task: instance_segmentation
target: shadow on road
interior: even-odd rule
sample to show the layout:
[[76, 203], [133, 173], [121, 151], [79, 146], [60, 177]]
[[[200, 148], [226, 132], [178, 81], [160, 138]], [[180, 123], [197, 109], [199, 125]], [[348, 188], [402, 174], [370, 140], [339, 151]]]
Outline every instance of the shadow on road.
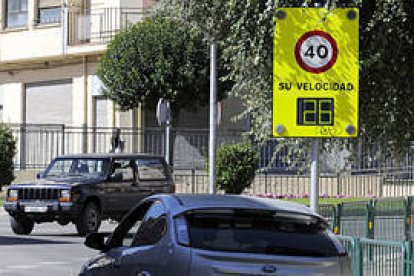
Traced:
[[38, 245], [45, 244], [74, 244], [74, 242], [62, 241], [56, 241], [44, 239], [38, 239], [22, 237], [10, 237], [0, 236], [0, 246], [3, 245], [19, 245], [38, 244]]
[[55, 234], [47, 233], [32, 233], [31, 236], [34, 237], [68, 237], [81, 238], [85, 238], [76, 233], [53, 233]]

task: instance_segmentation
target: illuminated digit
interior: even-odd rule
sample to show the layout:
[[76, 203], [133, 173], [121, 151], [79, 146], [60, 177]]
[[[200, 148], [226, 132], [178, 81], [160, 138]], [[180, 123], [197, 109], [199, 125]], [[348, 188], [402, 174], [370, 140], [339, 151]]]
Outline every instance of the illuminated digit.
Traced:
[[308, 99], [303, 101], [304, 110], [303, 115], [303, 123], [306, 125], [315, 125], [317, 122], [317, 100], [312, 100]]
[[319, 124], [322, 125], [332, 125], [332, 109], [333, 101], [330, 99], [323, 99], [325, 100], [320, 100], [318, 105], [319, 107]]

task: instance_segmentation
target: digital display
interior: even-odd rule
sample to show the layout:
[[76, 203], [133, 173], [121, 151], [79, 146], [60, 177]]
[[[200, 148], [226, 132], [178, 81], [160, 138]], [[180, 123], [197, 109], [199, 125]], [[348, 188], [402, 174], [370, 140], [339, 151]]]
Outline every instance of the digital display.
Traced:
[[297, 125], [304, 126], [333, 126], [334, 122], [334, 98], [297, 98]]

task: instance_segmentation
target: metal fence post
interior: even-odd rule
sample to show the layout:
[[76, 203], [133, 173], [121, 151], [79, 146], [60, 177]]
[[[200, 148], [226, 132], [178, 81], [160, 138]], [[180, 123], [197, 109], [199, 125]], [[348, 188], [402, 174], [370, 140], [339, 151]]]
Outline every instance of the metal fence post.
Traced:
[[354, 238], [353, 241], [353, 254], [352, 256], [353, 260], [353, 264], [354, 276], [362, 276], [363, 259], [363, 255], [361, 253], [361, 247], [359, 238]]
[[333, 230], [334, 234], [338, 235], [340, 234], [341, 226], [341, 221], [342, 207], [342, 203], [338, 204], [337, 204], [335, 208], [335, 212], [333, 224]]
[[87, 153], [88, 151], [88, 140], [87, 142], [88, 134], [88, 129], [86, 124], [83, 124], [82, 127], [82, 153]]
[[409, 197], [405, 197], [404, 202], [404, 240], [406, 241], [410, 241], [411, 239], [411, 215], [412, 197], [407, 196]]
[[26, 124], [22, 124], [20, 130], [20, 149], [19, 147], [20, 155], [20, 170], [25, 170], [26, 168], [26, 137], [27, 133]]
[[414, 258], [413, 247], [413, 243], [414, 242], [410, 241], [406, 243], [410, 244], [409, 245], [409, 269], [407, 274], [410, 275], [414, 275]]
[[366, 238], [373, 239], [374, 239], [375, 233], [375, 227], [374, 223], [375, 217], [375, 208], [376, 200], [370, 200], [368, 204], [367, 205], [367, 225]]
[[65, 153], [65, 126], [63, 123], [61, 130], [62, 134], [60, 135], [62, 135], [61, 144], [61, 155], [64, 155]]
[[403, 258], [403, 272], [405, 276], [407, 276], [414, 275], [413, 272], [414, 272], [413, 269], [412, 242], [410, 241], [408, 241], [404, 243]]

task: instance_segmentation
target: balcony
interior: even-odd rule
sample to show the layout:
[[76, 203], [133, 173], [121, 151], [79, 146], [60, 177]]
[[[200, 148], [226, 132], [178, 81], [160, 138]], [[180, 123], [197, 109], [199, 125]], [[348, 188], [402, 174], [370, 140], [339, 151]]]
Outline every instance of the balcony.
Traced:
[[101, 8], [103, 9], [81, 10], [77, 11], [69, 10], [66, 17], [67, 27], [67, 40], [68, 46], [73, 46], [96, 45], [108, 43], [115, 35], [119, 31], [142, 20], [144, 16], [143, 10], [138, 8]]
[[139, 8], [107, 7], [109, 8], [93, 8], [89, 10], [73, 8], [55, 11], [56, 10], [41, 14], [25, 28], [11, 29], [6, 29], [0, 32], [0, 70], [11, 70], [18, 67], [24, 66], [25, 64], [32, 65], [37, 59], [42, 65], [46, 59], [49, 62], [56, 60], [63, 60], [70, 56], [83, 56], [91, 54], [101, 54], [106, 48], [107, 43], [113, 39], [117, 32], [142, 20], [146, 14], [145, 9]]

